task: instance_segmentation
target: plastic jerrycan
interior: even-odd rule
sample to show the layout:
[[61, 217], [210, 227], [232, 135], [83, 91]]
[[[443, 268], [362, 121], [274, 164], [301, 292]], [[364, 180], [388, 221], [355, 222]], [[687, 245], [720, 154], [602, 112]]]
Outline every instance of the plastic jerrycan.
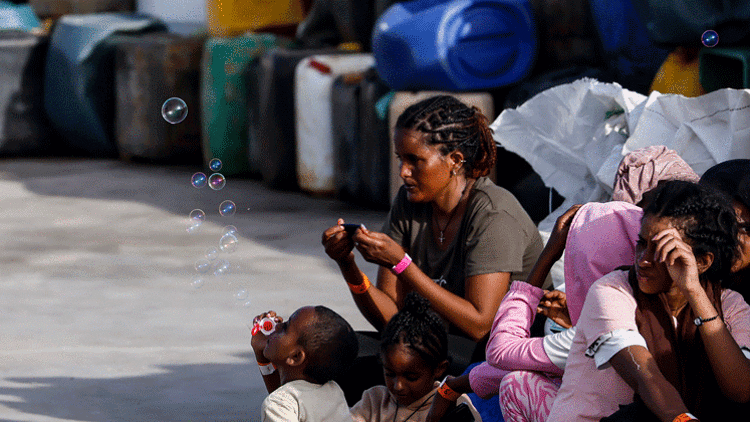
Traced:
[[438, 90], [461, 91], [478, 90], [503, 86], [517, 82], [526, 76], [531, 69], [537, 52], [537, 34], [531, 6], [527, 0], [418, 0], [393, 5], [380, 17], [374, 28], [372, 45], [378, 73], [393, 90]]

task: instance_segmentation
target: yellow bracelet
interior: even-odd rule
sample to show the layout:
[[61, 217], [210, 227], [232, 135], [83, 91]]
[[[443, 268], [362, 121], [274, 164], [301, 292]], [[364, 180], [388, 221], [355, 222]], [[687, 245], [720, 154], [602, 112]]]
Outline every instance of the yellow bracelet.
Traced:
[[363, 282], [360, 284], [353, 284], [347, 283], [352, 293], [357, 294], [362, 294], [366, 292], [371, 286], [371, 284], [368, 278], [363, 272], [360, 273], [363, 278]]
[[442, 397], [449, 401], [455, 401], [462, 395], [456, 392], [447, 385], [447, 376], [441, 383], [437, 391]]

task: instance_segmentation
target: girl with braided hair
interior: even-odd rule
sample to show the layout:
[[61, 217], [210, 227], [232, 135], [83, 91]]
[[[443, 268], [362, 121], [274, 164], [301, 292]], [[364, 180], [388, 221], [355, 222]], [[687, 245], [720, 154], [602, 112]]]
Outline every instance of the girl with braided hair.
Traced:
[[[328, 255], [336, 261], [359, 309], [369, 322], [380, 331], [403, 306], [406, 294], [414, 290], [429, 300], [436, 312], [449, 324], [451, 332], [478, 342], [486, 339], [492, 325], [494, 315], [512, 279], [525, 279], [544, 246], [534, 223], [512, 194], [496, 185], [486, 177], [495, 163], [496, 149], [486, 117], [476, 108], [467, 106], [452, 96], [438, 96], [424, 100], [406, 109], [398, 118], [394, 140], [396, 153], [401, 162], [400, 175], [404, 183], [393, 204], [381, 233], [361, 227], [352, 236], [346, 233], [342, 219], [323, 233], [322, 242]], [[372, 287], [355, 262], [354, 247], [366, 261], [380, 265], [377, 284]], [[482, 360], [485, 347], [481, 344], [472, 361]]]
[[[360, 401], [350, 409], [355, 422], [425, 422], [432, 403], [438, 393], [438, 380], [442, 379], [448, 368], [447, 330], [441, 318], [431, 309], [428, 301], [412, 291], [405, 299], [405, 305], [387, 324], [383, 331], [380, 346], [380, 353], [386, 385], [375, 386], [365, 391]], [[458, 404], [466, 403], [475, 421], [481, 422], [481, 418], [469, 399], [465, 394], [456, 399]]]
[[697, 184], [681, 181], [670, 181], [661, 184], [653, 191], [650, 202], [644, 210], [633, 266], [607, 274], [593, 284], [586, 297], [566, 365], [561, 386], [546, 422], [569, 421], [685, 421], [690, 420], [721, 421], [736, 417], [740, 404], [750, 402], [750, 307], [738, 293], [724, 287], [721, 282], [728, 277], [737, 253], [737, 220], [730, 204], [725, 197]]

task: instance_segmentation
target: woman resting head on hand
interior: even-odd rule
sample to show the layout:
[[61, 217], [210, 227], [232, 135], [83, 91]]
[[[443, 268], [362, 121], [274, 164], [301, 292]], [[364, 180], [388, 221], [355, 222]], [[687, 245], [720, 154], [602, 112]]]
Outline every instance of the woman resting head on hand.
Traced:
[[662, 184], [653, 191], [651, 203], [645, 208], [636, 249], [634, 267], [628, 271], [615, 271], [598, 280], [589, 291], [579, 321], [560, 390], [551, 410], [548, 421], [598, 420], [617, 411], [619, 406], [631, 403], [635, 391], [638, 403], [658, 420], [671, 421], [679, 415], [690, 412], [704, 420], [726, 420], [721, 416], [731, 414], [736, 402], [750, 401], [750, 308], [736, 292], [723, 288], [722, 282], [729, 274], [738, 251], [736, 218], [731, 206], [723, 196], [691, 182], [671, 181]]

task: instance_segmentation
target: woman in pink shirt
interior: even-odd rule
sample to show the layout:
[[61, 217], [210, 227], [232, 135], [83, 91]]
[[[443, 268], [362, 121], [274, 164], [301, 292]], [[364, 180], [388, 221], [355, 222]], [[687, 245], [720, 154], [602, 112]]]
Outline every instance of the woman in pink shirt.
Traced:
[[728, 276], [738, 251], [736, 217], [731, 207], [723, 197], [693, 183], [672, 181], [665, 183], [654, 191], [651, 202], [645, 209], [637, 245], [634, 266], [627, 271], [615, 271], [598, 280], [588, 292], [568, 359], [562, 384], [547, 421], [597, 421], [618, 411], [621, 406], [633, 403], [634, 396], [660, 421], [685, 420], [730, 420], [736, 410], [736, 404], [750, 401], [750, 308], [738, 293], [722, 288], [721, 283]]

